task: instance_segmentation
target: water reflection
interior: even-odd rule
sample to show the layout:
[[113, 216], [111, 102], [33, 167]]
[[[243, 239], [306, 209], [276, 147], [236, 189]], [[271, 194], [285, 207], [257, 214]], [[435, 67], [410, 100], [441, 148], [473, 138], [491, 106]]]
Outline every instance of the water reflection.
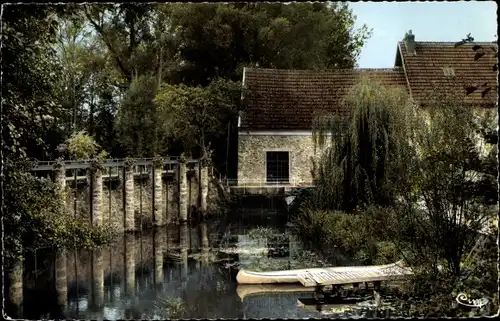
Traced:
[[155, 230], [153, 237], [154, 255], [154, 282], [157, 289], [161, 291], [164, 280], [163, 265], [164, 258], [163, 253], [163, 236], [165, 235]]
[[101, 309], [104, 303], [104, 266], [103, 249], [92, 251], [91, 256], [91, 293], [91, 298], [92, 306], [97, 312]]
[[62, 252], [57, 252], [55, 259], [55, 285], [57, 301], [60, 310], [62, 315], [64, 316], [66, 312], [67, 308], [67, 296], [68, 292], [67, 279], [67, 258], [66, 253]]
[[13, 267], [7, 274], [8, 290], [8, 297], [6, 301], [6, 308], [12, 312], [12, 318], [21, 318], [23, 314], [23, 265], [22, 261], [18, 261]]
[[[43, 318], [110, 319], [219, 318], [317, 317], [325, 314], [314, 309], [296, 306], [300, 297], [312, 297], [312, 290], [297, 286], [274, 287], [270, 286], [238, 286], [234, 278], [240, 265], [249, 268], [260, 267], [264, 269], [298, 268], [294, 254], [301, 252], [300, 247], [289, 235], [268, 230], [243, 230], [237, 223], [224, 229], [215, 224], [203, 223], [197, 225], [186, 223], [178, 226], [171, 226], [140, 235], [127, 234], [108, 247], [92, 251], [59, 252], [50, 255], [49, 264], [42, 269], [38, 266], [39, 274], [33, 273], [33, 266], [26, 267], [25, 274], [36, 280], [23, 283], [23, 266], [19, 263], [9, 274], [10, 286], [8, 295], [12, 303], [9, 309], [9, 316], [36, 319]], [[30, 302], [30, 309], [22, 309], [24, 291], [25, 302]], [[310, 266], [316, 264], [309, 262], [304, 264]], [[55, 284], [55, 292], [49, 284]]]
[[136, 242], [135, 235], [131, 234], [126, 234], [124, 238], [124, 247], [123, 251], [124, 255], [123, 259], [124, 261], [124, 267], [125, 291], [125, 295], [129, 296], [133, 296], [135, 293], [135, 272], [136, 267], [135, 263], [136, 249]]

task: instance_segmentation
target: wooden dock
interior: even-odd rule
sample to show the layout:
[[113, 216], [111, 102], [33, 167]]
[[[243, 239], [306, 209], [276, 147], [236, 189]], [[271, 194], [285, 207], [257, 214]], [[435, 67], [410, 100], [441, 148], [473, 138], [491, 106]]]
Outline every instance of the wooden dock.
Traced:
[[263, 284], [286, 283], [300, 283], [305, 287], [319, 287], [333, 285], [357, 284], [367, 282], [372, 282], [391, 281], [406, 278], [414, 273], [409, 268], [404, 266], [402, 261], [387, 265], [369, 266], [336, 267], [326, 268], [317, 268], [285, 271], [265, 272], [256, 272], [241, 270], [236, 277], [239, 284]]

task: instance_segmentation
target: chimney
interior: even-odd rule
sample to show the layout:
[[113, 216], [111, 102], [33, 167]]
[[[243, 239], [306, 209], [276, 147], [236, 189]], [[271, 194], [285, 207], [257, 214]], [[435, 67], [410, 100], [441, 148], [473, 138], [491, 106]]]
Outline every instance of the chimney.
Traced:
[[413, 35], [411, 30], [409, 30], [409, 32], [405, 34], [405, 36], [404, 40], [407, 52], [410, 55], [414, 55], [416, 54], [416, 50], [415, 35]]

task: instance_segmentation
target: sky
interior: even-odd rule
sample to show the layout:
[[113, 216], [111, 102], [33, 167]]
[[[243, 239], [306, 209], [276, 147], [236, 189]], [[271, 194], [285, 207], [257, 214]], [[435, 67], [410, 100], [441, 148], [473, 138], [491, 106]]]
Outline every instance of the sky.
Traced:
[[497, 33], [497, 4], [492, 1], [462, 1], [460, 2], [353, 2], [349, 5], [357, 17], [355, 28], [359, 28], [365, 23], [372, 32], [372, 37], [365, 43], [358, 60], [359, 68], [392, 68], [394, 65], [397, 43], [403, 39], [404, 34], [411, 29], [416, 41], [459, 41], [469, 34], [478, 42], [482, 41], [489, 42], [494, 40]]

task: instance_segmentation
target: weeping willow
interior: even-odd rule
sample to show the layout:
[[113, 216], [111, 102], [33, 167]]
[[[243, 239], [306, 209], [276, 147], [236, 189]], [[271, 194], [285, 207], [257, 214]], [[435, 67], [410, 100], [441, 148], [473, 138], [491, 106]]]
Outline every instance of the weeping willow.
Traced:
[[387, 205], [394, 201], [399, 187], [403, 186], [409, 170], [407, 164], [411, 158], [411, 141], [414, 134], [412, 125], [416, 120], [416, 108], [403, 89], [384, 87], [378, 82], [366, 77], [361, 77], [359, 82], [351, 88], [343, 104], [349, 111], [349, 117], [342, 117], [337, 114], [329, 114], [316, 117], [313, 122], [313, 139], [315, 150], [321, 150], [313, 166], [313, 175], [316, 187], [313, 199], [313, 206], [324, 209], [339, 210], [350, 212], [360, 205], [367, 204]]

